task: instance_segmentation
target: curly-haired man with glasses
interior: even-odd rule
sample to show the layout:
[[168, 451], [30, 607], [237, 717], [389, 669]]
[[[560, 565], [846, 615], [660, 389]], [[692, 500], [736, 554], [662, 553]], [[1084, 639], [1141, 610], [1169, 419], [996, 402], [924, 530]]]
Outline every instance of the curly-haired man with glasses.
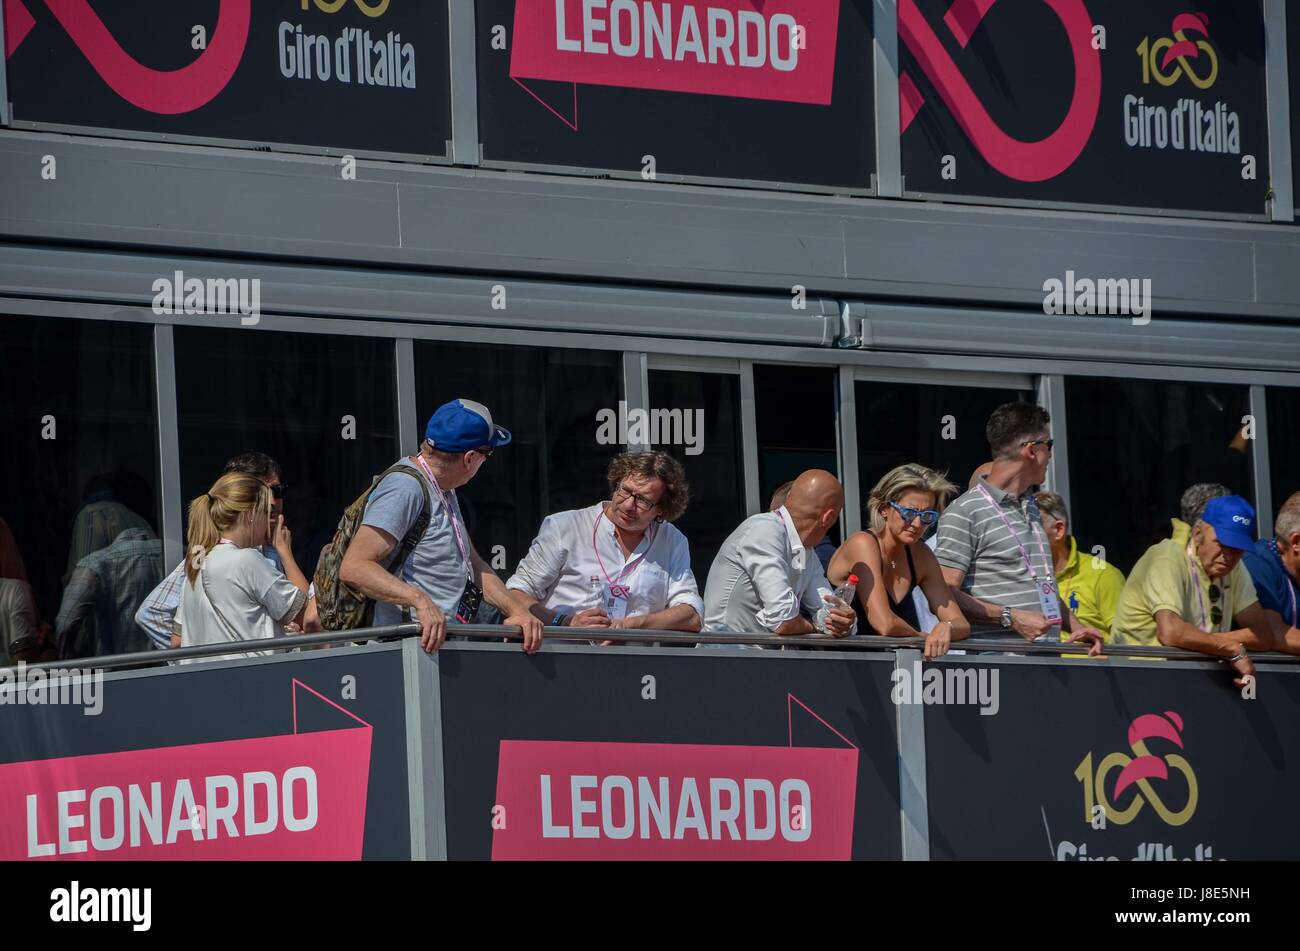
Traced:
[[[686, 538], [672, 523], [686, 511], [690, 492], [682, 465], [666, 452], [622, 453], [612, 459], [607, 472], [610, 497], [585, 508], [548, 515], [514, 575], [506, 582], [518, 609], [529, 610], [547, 624], [572, 627], [699, 631], [704, 607], [691, 568], [689, 545]], [[593, 577], [599, 590], [599, 606], [593, 605]]]

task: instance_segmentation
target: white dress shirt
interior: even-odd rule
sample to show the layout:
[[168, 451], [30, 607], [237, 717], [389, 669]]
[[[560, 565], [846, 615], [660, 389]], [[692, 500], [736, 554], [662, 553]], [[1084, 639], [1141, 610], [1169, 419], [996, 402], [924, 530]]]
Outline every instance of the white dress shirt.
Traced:
[[607, 597], [611, 581], [630, 588], [626, 612], [628, 616], [655, 613], [680, 604], [690, 604], [702, 618], [705, 610], [690, 565], [688, 539], [669, 522], [652, 523], [631, 555], [625, 555], [612, 522], [604, 515], [605, 501], [586, 508], [555, 513], [545, 518], [537, 536], [505, 586], [531, 594], [549, 609], [573, 613], [587, 606], [591, 593], [591, 576], [598, 577]]
[[823, 631], [828, 607], [822, 598], [833, 591], [815, 553], [803, 545], [786, 508], [782, 506], [777, 512], [762, 513], [746, 519], [725, 541], [713, 563], [706, 583], [704, 630], [737, 633], [772, 633], [784, 622], [799, 616], [801, 606], [815, 619], [814, 624]]

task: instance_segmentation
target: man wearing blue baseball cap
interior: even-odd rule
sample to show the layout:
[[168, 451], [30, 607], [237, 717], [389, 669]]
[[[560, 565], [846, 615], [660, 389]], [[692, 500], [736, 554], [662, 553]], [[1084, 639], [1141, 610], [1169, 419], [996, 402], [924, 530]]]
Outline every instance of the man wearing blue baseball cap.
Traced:
[[1121, 593], [1112, 630], [1116, 644], [1165, 645], [1227, 659], [1234, 673], [1234, 683], [1242, 687], [1256, 672], [1246, 650], [1269, 650], [1286, 642], [1286, 631], [1274, 631], [1260, 604], [1252, 580], [1241, 560], [1244, 552], [1254, 546], [1255, 511], [1248, 501], [1239, 496], [1230, 495], [1211, 499], [1184, 541], [1168, 538], [1149, 548], [1134, 567]]
[[401, 459], [371, 492], [362, 521], [340, 566], [340, 580], [376, 602], [373, 621], [377, 627], [405, 623], [412, 610], [421, 626], [421, 645], [431, 653], [447, 638], [447, 619], [471, 624], [483, 599], [507, 615], [502, 623], [521, 627], [524, 651], [534, 653], [541, 645], [543, 624], [529, 613], [517, 611], [502, 581], [476, 551], [465, 527], [455, 490], [468, 483], [497, 448], [510, 443], [511, 432], [494, 424], [488, 407], [471, 400], [457, 398], [439, 407], [430, 419], [418, 454]]

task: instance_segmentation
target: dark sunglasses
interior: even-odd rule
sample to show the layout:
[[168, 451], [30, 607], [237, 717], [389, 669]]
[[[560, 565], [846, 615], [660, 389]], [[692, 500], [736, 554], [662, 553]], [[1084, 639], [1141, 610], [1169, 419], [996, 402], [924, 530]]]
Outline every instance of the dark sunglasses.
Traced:
[[906, 525], [910, 524], [913, 520], [919, 517], [923, 525], [931, 525], [939, 519], [940, 513], [934, 510], [923, 510], [902, 506], [890, 500], [889, 505], [897, 511]]
[[474, 451], [484, 456], [485, 460], [491, 457], [496, 448], [490, 445], [477, 448]]
[[286, 484], [280, 483], [269, 487], [275, 499], [282, 499], [285, 497], [288, 488]]
[[1221, 590], [1217, 584], [1211, 584], [1209, 588], [1209, 598], [1211, 602], [1211, 608], [1210, 615], [1212, 623], [1217, 626], [1222, 621], [1223, 615], [1223, 607], [1218, 603], [1221, 597]]
[[1049, 439], [1024, 441], [1020, 444], [1023, 446], [1045, 445], [1050, 452], [1053, 448], [1054, 444], [1054, 439], [1048, 438]]

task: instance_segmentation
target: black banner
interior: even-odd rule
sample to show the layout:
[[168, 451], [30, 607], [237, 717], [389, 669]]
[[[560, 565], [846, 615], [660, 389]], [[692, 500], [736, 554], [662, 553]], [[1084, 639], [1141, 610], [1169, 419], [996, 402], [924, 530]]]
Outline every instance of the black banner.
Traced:
[[15, 121], [337, 149], [359, 153], [409, 153], [428, 157], [445, 156], [450, 133], [447, 4], [422, 0], [169, 0], [5, 0], [9, 92]]
[[[1296, 859], [1300, 854], [1300, 828], [1289, 818], [1294, 792], [1300, 785], [1300, 737], [1290, 726], [1300, 720], [1300, 670], [1260, 669], [1255, 699], [1245, 699], [1224, 670], [1187, 670], [1165, 661], [1124, 668], [1093, 661], [1049, 666], [967, 658], [962, 663], [986, 676], [997, 673], [998, 714], [982, 716], [978, 705], [930, 705], [926, 709], [930, 853], [936, 859], [1023, 859], [1073, 861]], [[956, 659], [940, 661], [940, 671], [955, 668]]]
[[889, 697], [893, 655], [854, 659], [729, 649], [636, 654], [631, 649], [578, 653], [553, 650], [525, 658], [515, 646], [466, 648], [453, 644], [439, 652], [448, 857], [454, 859], [581, 858], [832, 858], [899, 859], [899, 782], [895, 711]]
[[1269, 178], [1262, 0], [1010, 0], [988, 5], [970, 0], [899, 0], [900, 117], [905, 192], [1155, 209], [1264, 215]]
[[477, 0], [479, 125], [484, 164], [510, 163], [641, 174], [645, 179], [715, 178], [807, 186], [816, 190], [867, 190], [875, 167], [871, 0], [709, 0], [643, 3], [624, 0], [586, 4], [577, 0]]
[[223, 667], [205, 661], [164, 672], [94, 678], [90, 673], [56, 679], [21, 667], [0, 674], [0, 860], [77, 857], [103, 859], [408, 859], [411, 855], [401, 651], [391, 649], [330, 650], [289, 659], [245, 662]]

